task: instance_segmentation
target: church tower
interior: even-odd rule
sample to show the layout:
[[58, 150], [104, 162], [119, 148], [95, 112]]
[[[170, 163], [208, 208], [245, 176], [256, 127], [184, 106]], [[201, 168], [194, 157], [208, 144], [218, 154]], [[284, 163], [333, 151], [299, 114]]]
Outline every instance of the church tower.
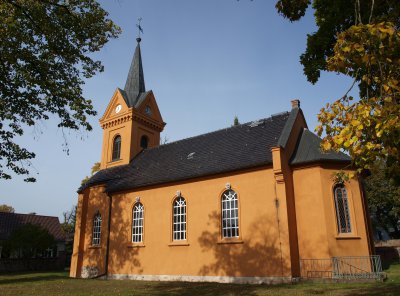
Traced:
[[124, 89], [117, 88], [104, 114], [100, 120], [100, 124], [103, 130], [103, 138], [101, 164], [101, 169], [127, 164], [139, 153], [144, 149], [152, 147], [158, 146], [160, 142], [160, 135], [165, 125], [157, 105], [154, 95], [152, 91], [146, 91], [145, 86], [141, 54], [140, 46], [141, 38], [137, 39], [137, 44]]

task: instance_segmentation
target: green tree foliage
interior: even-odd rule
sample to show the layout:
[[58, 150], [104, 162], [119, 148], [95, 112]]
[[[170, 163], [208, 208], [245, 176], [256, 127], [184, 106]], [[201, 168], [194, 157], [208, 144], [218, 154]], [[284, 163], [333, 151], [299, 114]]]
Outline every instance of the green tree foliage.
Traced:
[[26, 259], [38, 256], [44, 251], [48, 248], [53, 247], [55, 243], [54, 237], [45, 229], [37, 225], [31, 224], [25, 224], [13, 232], [9, 238], [3, 245], [6, 253], [18, 252], [22, 257]]
[[71, 256], [73, 252], [74, 237], [76, 220], [76, 212], [77, 206], [73, 206], [70, 211], [63, 212], [63, 222], [61, 223], [61, 227], [65, 235], [65, 243], [66, 261], [66, 265], [69, 266], [70, 262]]
[[15, 138], [22, 135], [27, 126], [33, 126], [53, 115], [59, 121], [58, 126], [62, 131], [66, 129], [88, 131], [92, 129], [87, 118], [96, 114], [91, 101], [83, 96], [82, 91], [83, 79], [91, 77], [104, 68], [100, 62], [92, 59], [92, 53], [98, 51], [112, 38], [116, 38], [121, 30], [108, 17], [108, 13], [94, 0], [1, 0], [0, 4], [0, 144], [0, 178], [11, 179], [11, 172], [27, 176], [26, 181], [36, 181], [29, 174], [30, 161], [36, 154], [16, 143]]
[[0, 205], [0, 212], [14, 213], [15, 211], [15, 209], [11, 206], [5, 204], [1, 204], [3, 205]]
[[398, 228], [398, 224], [400, 220], [400, 187], [395, 185], [385, 174], [384, 169], [384, 165], [381, 163], [377, 163], [371, 170], [371, 175], [364, 180], [365, 188], [370, 210], [376, 224], [384, 229], [389, 233], [394, 229], [393, 238], [400, 238], [400, 232]]
[[61, 227], [64, 233], [68, 236], [68, 235], [72, 236], [74, 234], [75, 228], [76, 216], [76, 212], [77, 206], [73, 206], [70, 211], [63, 212], [63, 220], [65, 220], [61, 223]]
[[[340, 98], [323, 108], [318, 116], [320, 124], [317, 128], [318, 135], [326, 134], [321, 145], [324, 150], [348, 151], [352, 157], [356, 166], [359, 170], [371, 168], [377, 160], [383, 161], [388, 175], [400, 185], [400, 152], [398, 148], [400, 144], [400, 33], [400, 1], [394, 0], [383, 0], [367, 1], [355, 0], [351, 1], [343, 0], [334, 1], [324, 0], [315, 0], [311, 3], [315, 11], [315, 18], [318, 29], [315, 33], [308, 35], [306, 52], [299, 58], [304, 67], [304, 72], [310, 82], [315, 83], [318, 79], [322, 70], [344, 74], [353, 78], [354, 82], [348, 91]], [[280, 13], [292, 21], [298, 20], [305, 12], [311, 1], [297, 0], [280, 0], [276, 6]], [[357, 82], [360, 90], [360, 99], [356, 100], [347, 94]]]
[[87, 182], [88, 182], [91, 177], [92, 176], [97, 172], [100, 170], [100, 162], [97, 162], [92, 166], [91, 171], [91, 176], [87, 176], [81, 181], [81, 185], [83, 185]]
[[[281, 15], [293, 22], [298, 20], [305, 15], [306, 10], [311, 6], [314, 10], [315, 21], [318, 28], [316, 32], [307, 35], [307, 44], [305, 52], [300, 57], [300, 61], [304, 68], [304, 73], [309, 81], [313, 83], [317, 82], [320, 76], [320, 72], [327, 69], [327, 58], [333, 55], [333, 49], [337, 39], [337, 35], [343, 32], [352, 26], [361, 22], [365, 24], [371, 22], [376, 23], [387, 21], [399, 25], [400, 19], [400, 1], [396, 0], [377, 0], [373, 1], [357, 0], [337, 0], [333, 1], [327, 0], [279, 0], [276, 4], [276, 8]], [[370, 5], [373, 4], [373, 9]]]

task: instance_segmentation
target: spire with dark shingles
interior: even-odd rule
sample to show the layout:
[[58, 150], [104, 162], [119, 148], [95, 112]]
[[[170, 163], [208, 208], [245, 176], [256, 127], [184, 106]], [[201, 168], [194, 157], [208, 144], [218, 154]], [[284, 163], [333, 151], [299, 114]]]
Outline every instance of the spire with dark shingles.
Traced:
[[141, 38], [137, 38], [137, 44], [133, 58], [131, 64], [124, 90], [126, 92], [130, 105], [134, 105], [136, 102], [140, 94], [145, 92], [145, 86], [143, 70], [142, 63], [140, 45]]

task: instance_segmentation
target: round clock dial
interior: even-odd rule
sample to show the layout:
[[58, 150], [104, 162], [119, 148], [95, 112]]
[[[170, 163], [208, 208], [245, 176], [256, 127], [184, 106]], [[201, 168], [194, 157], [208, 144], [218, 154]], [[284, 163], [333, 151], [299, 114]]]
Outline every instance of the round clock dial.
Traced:
[[117, 105], [115, 109], [115, 112], [118, 113], [121, 111], [122, 107], [121, 105]]

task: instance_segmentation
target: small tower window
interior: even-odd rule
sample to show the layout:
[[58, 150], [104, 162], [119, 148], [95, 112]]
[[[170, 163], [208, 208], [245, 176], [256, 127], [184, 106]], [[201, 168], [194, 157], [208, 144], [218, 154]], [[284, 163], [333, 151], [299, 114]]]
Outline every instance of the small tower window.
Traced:
[[152, 111], [150, 106], [146, 105], [145, 110], [145, 114], [149, 115], [150, 117], [152, 115]]
[[144, 135], [141, 137], [140, 146], [142, 149], [146, 149], [148, 146], [148, 140], [147, 136]]
[[120, 159], [121, 145], [121, 135], [120, 137], [119, 135], [115, 137], [113, 143], [113, 148], [112, 159], [113, 161], [118, 160]]

